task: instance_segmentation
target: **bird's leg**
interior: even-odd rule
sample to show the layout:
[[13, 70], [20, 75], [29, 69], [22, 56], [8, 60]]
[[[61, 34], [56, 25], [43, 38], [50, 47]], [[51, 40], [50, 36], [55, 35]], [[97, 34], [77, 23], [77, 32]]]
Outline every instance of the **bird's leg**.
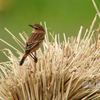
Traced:
[[34, 58], [30, 53], [29, 55], [34, 59]]
[[[36, 56], [32, 53], [30, 54], [30, 55], [34, 60], [35, 63], [37, 63], [37, 59]], [[31, 54], [33, 54], [31, 55]], [[33, 55], [33, 56], [32, 56]], [[34, 57], [33, 57], [34, 56]]]

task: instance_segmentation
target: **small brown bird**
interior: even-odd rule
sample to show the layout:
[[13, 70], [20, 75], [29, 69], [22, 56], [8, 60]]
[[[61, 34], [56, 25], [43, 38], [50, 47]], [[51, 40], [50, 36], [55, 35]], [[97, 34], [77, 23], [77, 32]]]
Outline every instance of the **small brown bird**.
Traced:
[[[25, 45], [25, 51], [24, 54], [19, 64], [21, 66], [24, 63], [25, 59], [29, 55], [34, 59], [34, 62], [37, 62], [37, 59], [35, 56], [32, 52], [35, 52], [37, 49], [39, 49], [41, 46], [45, 37], [45, 31], [44, 28], [40, 25], [39, 24], [28, 25], [31, 26], [33, 29], [32, 33], [30, 35], [26, 43], [26, 45]], [[32, 55], [34, 55], [32, 56]], [[32, 55], [31, 55], [32, 54]], [[34, 57], [33, 57], [34, 56]]]

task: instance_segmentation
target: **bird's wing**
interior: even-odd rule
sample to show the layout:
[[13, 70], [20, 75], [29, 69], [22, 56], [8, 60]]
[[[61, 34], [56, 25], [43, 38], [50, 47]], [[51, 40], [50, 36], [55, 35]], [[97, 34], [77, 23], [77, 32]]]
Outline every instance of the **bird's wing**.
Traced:
[[25, 48], [25, 52], [27, 53], [32, 49], [38, 48], [39, 44], [44, 40], [44, 33], [32, 33], [29, 37], [26, 43]]
[[25, 50], [30, 50], [34, 48], [39, 45], [40, 42], [36, 41], [34, 43], [32, 42], [26, 42]]
[[45, 33], [43, 32], [34, 32], [36, 33], [31, 33], [31, 34], [28, 39], [27, 42], [29, 42], [32, 43], [30, 42], [34, 43], [35, 41], [44, 40], [44, 37]]

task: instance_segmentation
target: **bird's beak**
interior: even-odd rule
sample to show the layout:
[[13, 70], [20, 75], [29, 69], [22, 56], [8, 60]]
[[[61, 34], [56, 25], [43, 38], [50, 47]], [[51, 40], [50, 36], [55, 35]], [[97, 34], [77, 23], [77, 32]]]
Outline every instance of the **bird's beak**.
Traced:
[[32, 27], [34, 26], [30, 25], [28, 26]]

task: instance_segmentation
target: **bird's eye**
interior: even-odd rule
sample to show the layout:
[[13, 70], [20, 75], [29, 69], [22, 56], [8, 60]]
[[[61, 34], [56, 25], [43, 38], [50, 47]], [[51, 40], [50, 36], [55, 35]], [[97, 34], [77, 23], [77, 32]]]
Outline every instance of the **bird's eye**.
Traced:
[[35, 29], [37, 30], [39, 28], [36, 27]]

